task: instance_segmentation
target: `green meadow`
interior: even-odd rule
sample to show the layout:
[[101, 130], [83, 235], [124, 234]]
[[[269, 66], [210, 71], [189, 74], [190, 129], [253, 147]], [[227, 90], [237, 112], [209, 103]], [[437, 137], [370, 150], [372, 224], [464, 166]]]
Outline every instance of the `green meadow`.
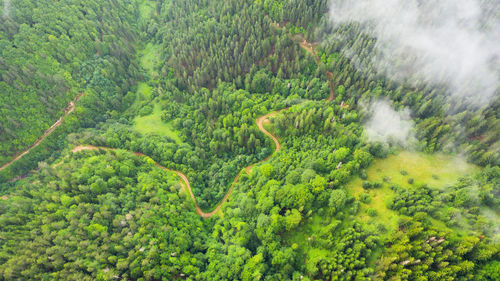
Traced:
[[144, 116], [138, 116], [134, 118], [134, 124], [133, 129], [143, 134], [151, 134], [169, 138], [173, 140], [178, 143], [181, 143], [182, 141], [172, 126], [171, 122], [166, 123], [161, 120], [161, 107], [159, 103], [154, 103], [153, 111], [151, 114]]
[[[371, 201], [367, 204], [361, 203], [360, 213], [358, 215], [358, 220], [369, 223], [379, 223], [385, 226], [389, 230], [396, 230], [398, 221], [398, 215], [387, 207], [393, 198], [394, 192], [390, 189], [390, 185], [398, 185], [405, 188], [418, 188], [419, 185], [426, 184], [432, 188], [442, 189], [453, 184], [462, 176], [476, 172], [480, 169], [473, 165], [467, 163], [464, 159], [450, 155], [440, 154], [428, 154], [403, 151], [383, 159], [376, 159], [366, 171], [367, 178], [366, 181], [383, 183], [380, 188], [366, 189], [362, 188], [363, 179], [357, 177], [348, 183], [347, 189], [357, 200], [365, 193], [369, 194]], [[377, 211], [377, 216], [372, 217], [367, 214], [368, 209], [373, 209]], [[408, 183], [413, 180], [412, 184]]]

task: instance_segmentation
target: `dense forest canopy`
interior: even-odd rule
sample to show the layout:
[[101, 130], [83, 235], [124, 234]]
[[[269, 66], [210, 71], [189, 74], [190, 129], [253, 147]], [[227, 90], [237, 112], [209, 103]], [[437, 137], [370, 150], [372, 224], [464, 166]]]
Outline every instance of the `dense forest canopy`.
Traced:
[[[366, 1], [288, 0], [201, 0], [53, 1], [3, 0], [0, 9], [0, 280], [500, 280], [500, 103], [499, 84], [490, 87], [489, 101], [478, 106], [450, 94], [454, 87], [426, 80], [410, 67], [402, 80], [398, 74], [379, 67], [384, 40], [370, 31], [363, 19], [335, 13], [344, 4], [355, 10]], [[490, 0], [469, 0], [468, 5], [481, 7], [483, 29], [500, 18], [499, 8]], [[432, 0], [425, 0], [418, 7], [444, 7]], [[405, 58], [394, 56], [392, 63], [407, 66]]]

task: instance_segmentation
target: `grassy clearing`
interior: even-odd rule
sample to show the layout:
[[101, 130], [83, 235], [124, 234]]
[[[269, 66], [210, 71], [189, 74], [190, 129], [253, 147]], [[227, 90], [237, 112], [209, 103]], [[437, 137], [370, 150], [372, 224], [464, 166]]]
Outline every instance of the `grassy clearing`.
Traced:
[[298, 246], [297, 251], [302, 255], [304, 260], [307, 260], [321, 254], [321, 256], [326, 256], [328, 253], [328, 251], [324, 249], [316, 248], [311, 245], [314, 239], [316, 234], [320, 233], [321, 229], [325, 227], [328, 224], [329, 220], [325, 220], [325, 217], [319, 214], [315, 214], [303, 223], [294, 231], [290, 232], [286, 238], [289, 242], [290, 245], [296, 244]]
[[[397, 229], [399, 216], [396, 212], [387, 208], [395, 193], [389, 188], [391, 184], [397, 184], [405, 188], [415, 188], [420, 184], [426, 183], [431, 187], [440, 189], [455, 183], [460, 176], [476, 172], [478, 168], [456, 157], [438, 154], [430, 155], [408, 152], [401, 152], [384, 159], [378, 159], [366, 170], [367, 180], [371, 182], [378, 181], [383, 183], [381, 188], [365, 190], [362, 186], [363, 180], [358, 177], [354, 179], [348, 184], [347, 189], [358, 199], [365, 193], [370, 194], [371, 202], [361, 204], [360, 210], [354, 218], [369, 227], [376, 227], [381, 224], [388, 230], [381, 237], [386, 238]], [[301, 224], [298, 229], [288, 234], [284, 238], [289, 242], [290, 246], [295, 245], [300, 256], [306, 261], [311, 260], [318, 256], [327, 256], [328, 250], [314, 247], [311, 243], [324, 227], [332, 221], [333, 217], [328, 216], [317, 213]], [[373, 265], [384, 249], [380, 248], [375, 250], [367, 262]], [[447, 229], [445, 223], [431, 219], [432, 224], [441, 229]], [[366, 211], [371, 208], [376, 210], [378, 215], [373, 217], [369, 216]], [[414, 178], [414, 184], [408, 184], [408, 178]], [[347, 221], [343, 221], [336, 229], [341, 229]], [[387, 177], [391, 177], [389, 184], [382, 180]], [[400, 174], [402, 170], [406, 171], [407, 175]]]
[[[370, 224], [383, 224], [389, 233], [397, 228], [398, 217], [397, 213], [387, 208], [394, 195], [393, 191], [390, 189], [390, 185], [395, 184], [405, 188], [413, 188], [422, 184], [426, 184], [430, 187], [435, 188], [442, 189], [455, 183], [460, 176], [477, 172], [479, 168], [473, 165], [467, 163], [461, 158], [440, 154], [435, 154], [431, 155], [404, 151], [384, 159], [378, 159], [366, 170], [367, 180], [371, 182], [377, 181], [383, 183], [381, 188], [365, 190], [362, 186], [363, 180], [358, 177], [353, 180], [348, 184], [347, 189], [358, 199], [365, 193], [370, 194], [371, 202], [366, 204], [362, 203], [357, 219], [361, 221]], [[367, 214], [367, 209], [375, 209], [379, 215], [371, 217]], [[407, 183], [410, 178], [414, 180], [413, 184]], [[384, 182], [384, 178], [391, 179], [388, 183]], [[407, 171], [406, 175], [401, 171]]]
[[137, 86], [137, 90], [136, 92], [135, 99], [132, 105], [129, 107], [128, 112], [135, 112], [150, 102], [153, 97], [152, 96], [152, 87], [145, 82], [139, 82]]
[[148, 1], [141, 1], [139, 8], [140, 17], [143, 19], [149, 19], [154, 15], [155, 11], [154, 2]]
[[136, 99], [140, 101], [149, 100], [151, 99], [152, 91], [152, 87], [148, 85], [148, 84], [144, 82], [140, 82], [138, 85]]
[[152, 77], [158, 76], [158, 73], [155, 71], [161, 46], [153, 44], [150, 42], [141, 50], [139, 54], [140, 58], [140, 63], [141, 65], [147, 72]]
[[134, 124], [133, 128], [137, 131], [143, 134], [151, 134], [170, 138], [177, 143], [182, 143], [182, 141], [170, 122], [166, 123], [161, 120], [161, 105], [155, 102], [152, 114], [145, 116], [138, 116], [134, 118]]

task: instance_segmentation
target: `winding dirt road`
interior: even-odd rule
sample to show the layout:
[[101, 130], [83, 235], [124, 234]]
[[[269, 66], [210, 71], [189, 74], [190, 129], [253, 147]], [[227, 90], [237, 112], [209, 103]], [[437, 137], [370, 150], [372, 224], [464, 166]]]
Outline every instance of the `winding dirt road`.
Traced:
[[[180, 171], [172, 170], [162, 166], [154, 161], [155, 165], [165, 170], [171, 171], [177, 174], [183, 183], [183, 189], [189, 193], [195, 205], [197, 214], [198, 214], [204, 218], [209, 218], [218, 212], [222, 206], [228, 199], [232, 192], [234, 184], [237, 183], [242, 173], [245, 172], [249, 173], [256, 164], [264, 162], [270, 159], [275, 152], [276, 152], [282, 149], [277, 137], [273, 135], [264, 128], [264, 124], [270, 117], [274, 116], [281, 111], [287, 109], [287, 108], [272, 112], [258, 118], [256, 121], [258, 128], [261, 131], [267, 136], [272, 139], [275, 145], [275, 149], [273, 153], [264, 159], [247, 167], [244, 168], [237, 174], [227, 192], [223, 198], [211, 212], [204, 212], [198, 205], [187, 176]], [[65, 114], [50, 127], [30, 148], [18, 155], [13, 159], [1, 167], [0, 166], [0, 171], [6, 168], [26, 154], [30, 152], [33, 148], [37, 146], [62, 123], [63, 118], [74, 111], [76, 102], [80, 99], [83, 94], [81, 92], [68, 106], [65, 110]], [[319, 57], [316, 52], [313, 45], [300, 35], [300, 46], [308, 52], [313, 54], [317, 63], [321, 62]], [[72, 149], [73, 154], [74, 153], [85, 150], [95, 150], [99, 149], [108, 150], [114, 150], [113, 148], [92, 146], [93, 145], [81, 145]], [[333, 75], [330, 71], [326, 71], [325, 75], [326, 75], [330, 88], [330, 93], [328, 101], [333, 101], [335, 97], [333, 80]], [[136, 155], [151, 158], [148, 156], [138, 152], [132, 152]]]
[[[183, 183], [182, 185], [185, 192], [188, 192], [195, 205], [197, 215], [198, 214], [204, 218], [209, 218], [218, 212], [222, 206], [228, 199], [232, 192], [234, 184], [238, 182], [239, 179], [243, 172], [247, 172], [251, 171], [252, 167], [256, 164], [267, 161], [273, 154], [264, 159], [260, 161], [242, 169], [237, 175], [234, 179], [229, 189], [223, 198], [212, 211], [208, 212], [204, 212], [198, 205], [190, 184], [189, 180], [185, 174], [179, 171], [173, 170], [165, 167], [157, 163], [153, 160], [156, 166], [162, 169], [170, 171], [176, 173], [180, 178]], [[260, 131], [261, 131], [267, 136], [272, 139], [275, 144], [275, 148], [274, 152], [280, 151], [281, 146], [276, 136], [273, 135], [264, 128], [264, 124], [268, 119], [268, 118], [273, 116], [282, 110], [279, 110], [265, 115], [260, 117], [256, 121], [256, 123]], [[108, 150], [115, 150], [114, 148], [104, 147], [100, 147], [89, 145], [83, 145], [75, 147], [71, 151], [75, 153], [85, 150], [95, 150], [99, 149]], [[132, 152], [136, 155], [146, 157], [152, 160], [150, 157], [142, 153], [136, 152]]]
[[[318, 56], [316, 51], [314, 48], [315, 44], [311, 43], [307, 41], [302, 34], [294, 34], [296, 35], [292, 35], [292, 38], [299, 41], [299, 44], [301, 48], [302, 48], [313, 55], [315, 60], [318, 65], [321, 63], [320, 57]], [[326, 69], [325, 75], [330, 87], [330, 92], [329, 96], [328, 101], [333, 101], [335, 98], [334, 84], [333, 81], [334, 76], [332, 72], [327, 70]], [[273, 26], [278, 29], [280, 29], [284, 28], [285, 24], [283, 24], [273, 23]]]
[[4, 170], [5, 169], [15, 162], [28, 153], [34, 148], [38, 146], [45, 138], [53, 132], [56, 128], [62, 124], [63, 118], [70, 114], [70, 113], [74, 111], [75, 107], [75, 103], [82, 97], [83, 93], [79, 93], [73, 101], [72, 100], [64, 110], [65, 113], [46, 131], [44, 133], [40, 138], [38, 138], [36, 142], [30, 147], [28, 149], [17, 155], [11, 160], [7, 163], [0, 167], [0, 171]]
[[[309, 52], [314, 55], [317, 64], [318, 64], [322, 63], [314, 48], [314, 45], [309, 42], [304, 38], [301, 36], [296, 35], [302, 40], [299, 44], [302, 48], [308, 52]], [[329, 101], [333, 101], [335, 98], [334, 86], [333, 79], [333, 73], [327, 70], [325, 73], [325, 75], [330, 87], [330, 94], [328, 100]]]

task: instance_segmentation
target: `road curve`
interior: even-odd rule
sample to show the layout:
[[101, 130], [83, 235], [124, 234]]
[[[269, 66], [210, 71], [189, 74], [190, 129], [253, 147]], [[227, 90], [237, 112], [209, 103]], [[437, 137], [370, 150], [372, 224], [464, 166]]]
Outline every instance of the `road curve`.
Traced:
[[62, 124], [63, 118], [70, 114], [70, 113], [74, 111], [75, 107], [75, 103], [82, 97], [83, 93], [79, 93], [73, 101], [72, 100], [64, 110], [65, 113], [46, 131], [44, 133], [41, 137], [39, 137], [33, 145], [26, 150], [21, 153], [17, 155], [11, 160], [5, 164], [0, 167], [0, 172], [8, 167], [13, 163], [28, 153], [34, 148], [36, 147], [49, 135], [59, 126]]
[[[204, 212], [198, 205], [190, 184], [189, 180], [185, 174], [179, 171], [173, 170], [165, 167], [157, 163], [153, 160], [155, 165], [160, 168], [169, 171], [176, 173], [179, 177], [183, 183], [182, 185], [185, 192], [188, 192], [195, 205], [197, 215], [198, 214], [204, 218], [209, 218], [218, 212], [222, 206], [228, 199], [232, 192], [234, 184], [238, 181], [240, 177], [243, 172], [251, 170], [254, 165], [268, 160], [272, 155], [271, 155], [266, 158], [243, 169], [237, 174], [223, 198], [212, 211], [208, 212]], [[277, 138], [266, 130], [264, 127], [264, 123], [268, 118], [273, 116], [282, 110], [278, 110], [280, 111], [275, 111], [260, 117], [256, 121], [256, 123], [260, 131], [261, 131], [267, 136], [272, 139], [275, 144], [275, 148], [274, 152], [280, 151], [281, 146]], [[89, 145], [81, 145], [74, 147], [71, 151], [75, 153], [80, 151], [87, 150], [95, 150], [99, 149], [108, 150], [115, 150], [117, 149], [106, 147], [101, 147]], [[136, 155], [146, 157], [151, 159], [150, 157], [142, 153], [136, 152], [132, 152]]]
[[[168, 169], [155, 162], [155, 165], [165, 170], [171, 171], [177, 174], [182, 181], [184, 190], [188, 192], [192, 199], [195, 205], [197, 213], [204, 218], [208, 218], [217, 213], [232, 193], [234, 184], [238, 181], [243, 172], [250, 172], [253, 166], [257, 164], [268, 160], [273, 155], [271, 154], [266, 158], [243, 169], [237, 174], [227, 192], [223, 198], [211, 212], [203, 212], [197, 203], [188, 179], [186, 175], [179, 171]], [[37, 146], [62, 123], [63, 118], [72, 112], [75, 108], [75, 102], [79, 100], [84, 93], [80, 93], [68, 106], [65, 111], [65, 114], [50, 127], [31, 147], [4, 165], [0, 167], [0, 171], [6, 168], [26, 154], [32, 149]], [[267, 114], [258, 118], [256, 121], [258, 128], [267, 136], [272, 139], [275, 144], [275, 152], [280, 150], [281, 146], [277, 138], [266, 130], [264, 127], [264, 122], [282, 110], [278, 110]], [[318, 65], [320, 62], [313, 45], [301, 36], [302, 41], [299, 43], [302, 48], [313, 54]], [[110, 150], [114, 150], [113, 148], [92, 146], [93, 145], [80, 145], [71, 150], [75, 153], [84, 150], [94, 150], [99, 149]], [[330, 93], [328, 101], [333, 101], [335, 97], [333, 81], [333, 74], [327, 70], [326, 75], [330, 88]], [[136, 155], [152, 158], [138, 152], [132, 152]]]

